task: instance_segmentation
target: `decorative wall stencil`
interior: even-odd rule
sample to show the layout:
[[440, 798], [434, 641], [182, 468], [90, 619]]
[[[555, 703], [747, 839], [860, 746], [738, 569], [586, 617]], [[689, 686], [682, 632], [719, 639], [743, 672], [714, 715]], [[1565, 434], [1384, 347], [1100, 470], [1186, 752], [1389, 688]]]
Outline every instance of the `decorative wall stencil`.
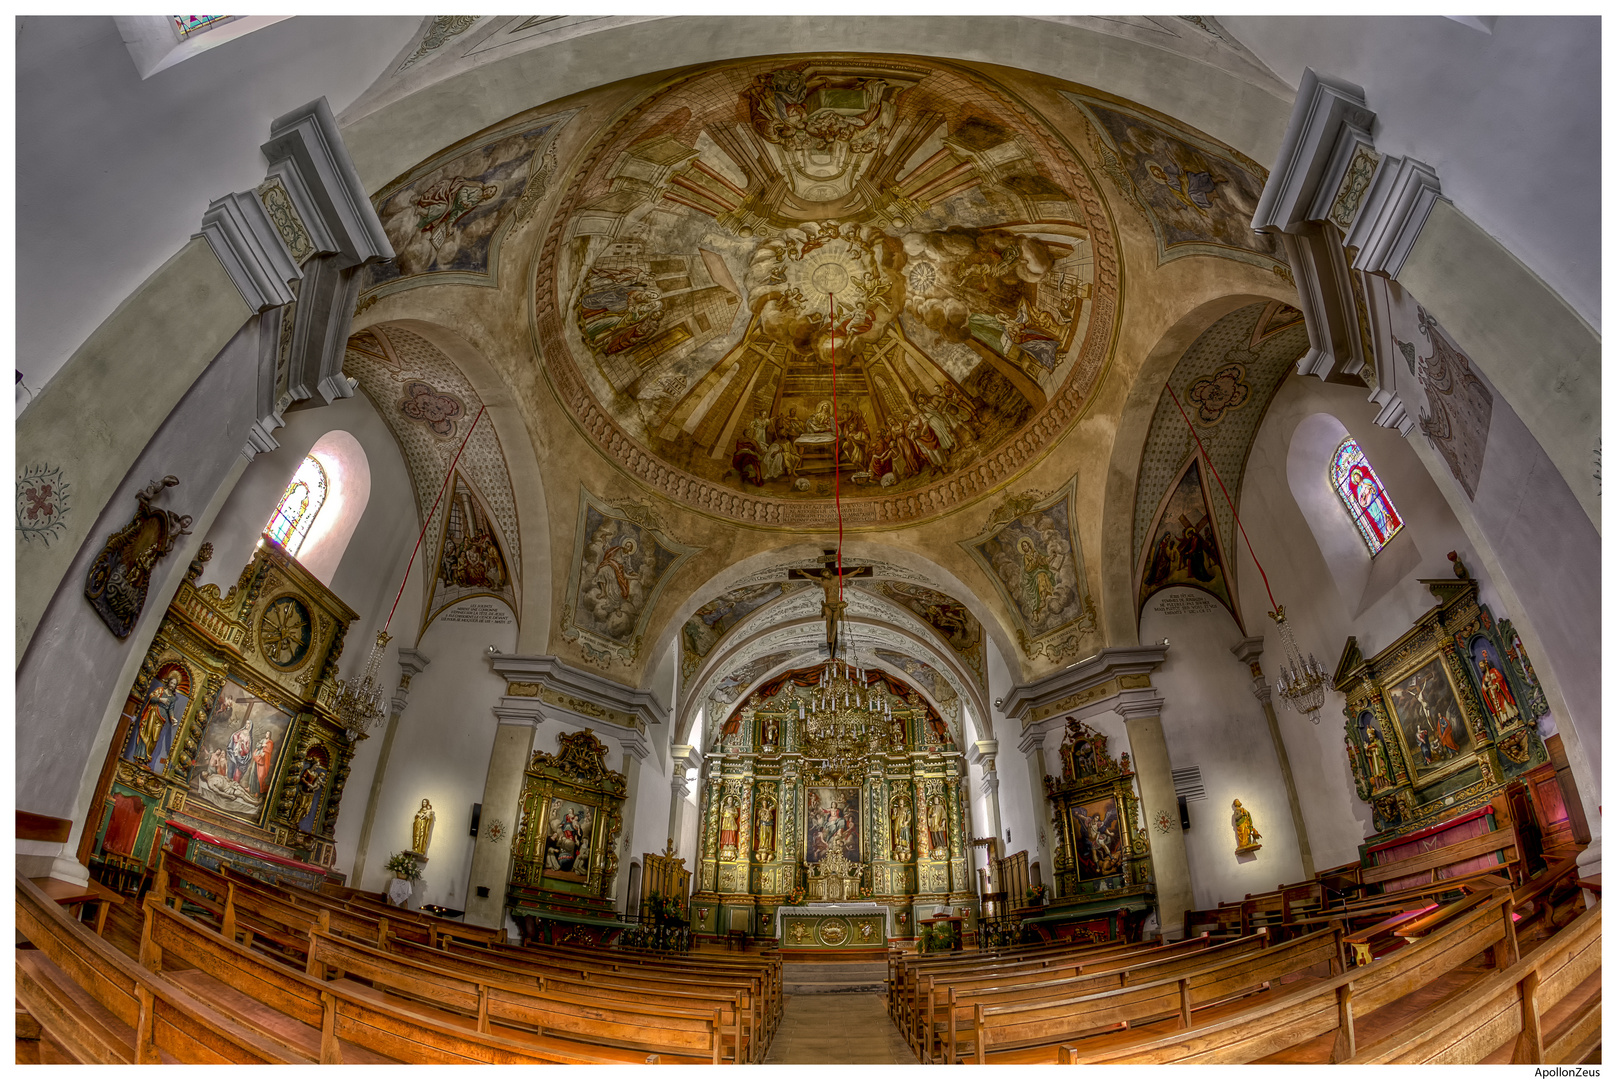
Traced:
[[[832, 473], [841, 466], [843, 518], [856, 525], [928, 517], [996, 486], [1067, 426], [1105, 361], [1116, 301], [1116, 245], [1085, 167], [1028, 107], [978, 75], [914, 60], [865, 55], [775, 59], [711, 67], [649, 92], [584, 152], [538, 261], [536, 312], [538, 339], [559, 394], [608, 453], [645, 481], [713, 514], [766, 524], [804, 527], [834, 520]], [[831, 424], [831, 362], [837, 362], [840, 425]]]
[[855, 587], [874, 593], [912, 612], [941, 636], [974, 674], [979, 683], [986, 686], [984, 635], [979, 621], [965, 606], [946, 594], [932, 589], [902, 581], [879, 580], [869, 583], [856, 584]]
[[455, 433], [455, 420], [465, 415], [466, 411], [463, 403], [452, 395], [440, 393], [426, 382], [413, 380], [404, 385], [404, 397], [399, 404], [399, 409], [406, 417], [424, 424], [437, 435], [447, 438]]
[[[454, 504], [446, 498], [433, 510], [451, 463], [483, 401], [457, 365], [430, 341], [400, 326], [374, 326], [349, 338], [343, 371], [357, 379], [396, 439], [406, 462], [421, 518], [432, 514], [421, 555], [428, 565], [439, 565], [438, 545], [446, 534], [444, 520]], [[515, 496], [503, 448], [494, 424], [486, 416], [471, 434], [455, 470], [474, 493], [491, 527], [491, 535], [504, 559], [516, 612], [520, 612], [522, 554]], [[436, 576], [426, 580], [423, 610], [428, 611]], [[427, 387], [431, 396], [415, 397], [405, 389], [415, 383]], [[411, 401], [419, 402], [420, 418], [411, 416], [402, 406]], [[445, 398], [461, 404], [460, 414], [451, 416]], [[448, 424], [446, 436], [432, 425]]]
[[[1274, 393], [1293, 365], [1308, 349], [1306, 329], [1297, 310], [1275, 300], [1238, 309], [1213, 323], [1191, 344], [1169, 375], [1168, 383], [1183, 402], [1191, 421], [1199, 427], [1212, 465], [1225, 480], [1233, 499], [1240, 500], [1240, 482], [1249, 448]], [[1166, 390], [1160, 395], [1142, 453], [1134, 506], [1133, 555], [1138, 568], [1147, 545], [1156, 542], [1156, 517], [1171, 489], [1179, 485], [1186, 463], [1196, 449], [1192, 434]], [[1240, 406], [1226, 406], [1211, 423], [1191, 406], [1191, 389], [1233, 363], [1242, 366], [1248, 394]], [[1213, 489], [1210, 475], [1205, 479], [1212, 497], [1210, 508], [1222, 551], [1235, 551], [1234, 521], [1222, 492]], [[1216, 439], [1207, 429], [1216, 425]]]
[[438, 548], [438, 564], [423, 629], [448, 608], [472, 597], [487, 596], [502, 601], [516, 614], [517, 604], [510, 567], [491, 516], [475, 489], [457, 470], [452, 486], [448, 511], [442, 518], [443, 531]]
[[1237, 609], [1227, 570], [1230, 562], [1226, 557], [1209, 509], [1212, 500], [1199, 457], [1193, 457], [1187, 464], [1178, 482], [1164, 500], [1140, 569], [1137, 611], [1156, 593], [1171, 587], [1180, 586], [1201, 590], [1213, 596], [1229, 611], [1244, 632], [1244, 624]]
[[682, 545], [653, 526], [631, 520], [631, 511], [602, 502], [581, 487], [573, 562], [562, 619], [563, 637], [578, 644], [587, 661], [608, 667], [613, 659], [630, 665], [639, 657], [645, 630], [660, 591], [677, 567], [702, 548]]
[[71, 494], [70, 484], [65, 479], [62, 467], [39, 464], [25, 467], [18, 476], [16, 484], [16, 528], [25, 544], [37, 540], [47, 547], [65, 529]]
[[1474, 499], [1483, 461], [1491, 419], [1493, 394], [1471, 369], [1468, 357], [1450, 340], [1437, 323], [1422, 308], [1417, 310], [1418, 331], [1428, 339], [1432, 350], [1429, 356], [1419, 358], [1416, 344], [1393, 338], [1411, 372], [1415, 374], [1425, 391], [1427, 407], [1420, 412], [1419, 427], [1442, 456], [1469, 498]]
[[1228, 410], [1237, 409], [1247, 402], [1251, 391], [1245, 380], [1246, 369], [1243, 363], [1230, 363], [1220, 368], [1210, 376], [1203, 378], [1192, 385], [1188, 397], [1189, 401], [1197, 406], [1197, 416], [1206, 425], [1217, 424]]
[[1064, 91], [1061, 95], [1077, 106], [1094, 125], [1096, 156], [1113, 159], [1116, 167], [1107, 171], [1122, 192], [1146, 214], [1157, 234], [1159, 263], [1191, 254], [1219, 255], [1267, 266], [1284, 265], [1274, 237], [1252, 231], [1251, 221], [1268, 174], [1264, 168], [1230, 148], [1181, 127], [1157, 113], [1110, 98]]
[[151, 507], [152, 502], [165, 487], [178, 486], [179, 480], [171, 475], [152, 483], [136, 494], [137, 512], [128, 524], [110, 537], [87, 573], [85, 596], [113, 633], [120, 639], [127, 637], [143, 610], [152, 571], [157, 561], [169, 553], [181, 537], [189, 534], [192, 517]]
[[1007, 500], [1019, 513], [999, 524], [992, 521], [985, 533], [961, 543], [995, 584], [1017, 629], [1018, 644], [1030, 658], [1046, 653], [1052, 660], [1076, 653], [1081, 635], [1094, 633], [1097, 623], [1071, 509], [1076, 477], [1060, 493], [1028, 505], [1013, 498]]
[[688, 680], [721, 639], [750, 614], [776, 599], [808, 586], [802, 582], [773, 581], [738, 587], [730, 590], [699, 608], [684, 625], [681, 632], [681, 680]]
[[[474, 148], [455, 147], [437, 155], [379, 193], [373, 200], [396, 257], [369, 267], [362, 290], [375, 297], [431, 281], [497, 285], [498, 248], [531, 184], [538, 190], [547, 186], [546, 155], [558, 130], [574, 115], [569, 112], [529, 119], [485, 135]], [[524, 218], [531, 212], [534, 199], [528, 197]]]
[[279, 178], [271, 178], [258, 188], [257, 193], [266, 212], [281, 238], [286, 245], [294, 263], [300, 264], [314, 252], [314, 245], [306, 226], [298, 214], [284, 185]]
[[402, 62], [397, 70], [402, 71], [412, 66], [428, 54], [442, 47], [446, 42], [469, 29], [481, 16], [441, 16], [434, 16], [432, 22], [422, 40], [416, 49], [406, 60]]

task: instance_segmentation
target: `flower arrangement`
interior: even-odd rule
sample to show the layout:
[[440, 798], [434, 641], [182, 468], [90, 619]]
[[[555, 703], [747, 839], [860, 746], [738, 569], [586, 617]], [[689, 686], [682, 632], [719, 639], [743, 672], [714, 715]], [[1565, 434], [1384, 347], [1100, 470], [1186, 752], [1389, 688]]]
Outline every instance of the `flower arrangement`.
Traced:
[[1041, 883], [1029, 887], [1026, 894], [1026, 902], [1030, 906], [1042, 904], [1046, 893], [1046, 886]]
[[792, 906], [801, 905], [806, 897], [806, 888], [799, 882], [792, 890], [787, 898], [787, 905]]
[[398, 877], [406, 880], [417, 881], [422, 877], [421, 868], [414, 855], [408, 852], [398, 852], [391, 856], [385, 864], [385, 869], [393, 873]]

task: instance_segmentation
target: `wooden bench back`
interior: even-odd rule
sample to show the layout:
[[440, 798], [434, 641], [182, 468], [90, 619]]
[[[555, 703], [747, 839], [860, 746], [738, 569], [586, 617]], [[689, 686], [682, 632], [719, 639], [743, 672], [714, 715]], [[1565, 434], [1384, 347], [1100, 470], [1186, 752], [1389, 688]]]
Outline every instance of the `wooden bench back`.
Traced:
[[[309, 1063], [307, 1059], [241, 1025], [182, 990], [152, 977], [119, 951], [72, 919], [20, 873], [17, 877], [16, 929], [34, 948], [17, 952], [17, 999], [46, 1031], [89, 1064], [159, 1064], [165, 1055], [184, 1063]], [[86, 1010], [53, 976], [64, 975], [129, 1032], [121, 1032]]]
[[1501, 864], [1508, 865], [1518, 860], [1513, 834], [1508, 830], [1495, 830], [1449, 845], [1362, 869], [1359, 877], [1363, 884], [1378, 884], [1422, 874], [1427, 876], [1427, 885], [1446, 877], [1440, 872], [1465, 861], [1496, 852], [1502, 855]]
[[321, 1029], [321, 1064], [342, 1064], [342, 1039], [408, 1063], [449, 1064], [604, 1064], [614, 1060], [585, 1052], [573, 1053], [539, 1049], [494, 1036], [480, 1034], [420, 1012], [386, 1006], [349, 991], [340, 984], [328, 984], [269, 960], [167, 907], [147, 901], [141, 951], [159, 971], [167, 956], [196, 968], [265, 1005], [271, 1012]]

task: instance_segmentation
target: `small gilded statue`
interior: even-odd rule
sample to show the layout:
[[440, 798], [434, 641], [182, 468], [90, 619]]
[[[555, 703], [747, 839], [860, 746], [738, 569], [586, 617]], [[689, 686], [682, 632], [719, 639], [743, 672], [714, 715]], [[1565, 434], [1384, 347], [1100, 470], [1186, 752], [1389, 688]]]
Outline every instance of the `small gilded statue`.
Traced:
[[435, 814], [428, 799], [424, 798], [413, 820], [412, 827], [412, 849], [423, 856], [427, 854], [435, 821]]
[[1262, 845], [1257, 842], [1263, 837], [1255, 828], [1250, 812], [1243, 807], [1239, 799], [1234, 799], [1232, 806], [1232, 821], [1237, 840], [1236, 855], [1259, 850]]

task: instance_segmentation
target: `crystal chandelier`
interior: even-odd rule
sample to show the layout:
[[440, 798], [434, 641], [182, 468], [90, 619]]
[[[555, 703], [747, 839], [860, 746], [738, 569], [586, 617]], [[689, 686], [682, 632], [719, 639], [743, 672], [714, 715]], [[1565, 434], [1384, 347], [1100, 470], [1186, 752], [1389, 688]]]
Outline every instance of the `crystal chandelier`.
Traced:
[[1318, 712], [1323, 704], [1325, 688], [1328, 682], [1328, 674], [1311, 652], [1305, 661], [1287, 622], [1283, 605], [1268, 614], [1275, 620], [1282, 639], [1285, 658], [1276, 679], [1276, 690], [1284, 703], [1294, 711], [1309, 718], [1316, 725], [1320, 722]]
[[391, 640], [390, 635], [384, 631], [379, 633], [364, 666], [361, 678], [356, 682], [349, 680], [338, 680], [335, 685], [333, 711], [343, 727], [357, 737], [379, 723], [387, 715], [384, 688], [380, 680], [381, 665], [387, 643]]
[[844, 624], [840, 637], [849, 643], [851, 659], [831, 658], [821, 667], [807, 697], [798, 697], [797, 707], [807, 753], [821, 760], [826, 774], [844, 778], [855, 770], [866, 755], [886, 748], [889, 742], [892, 717], [891, 701], [885, 693], [867, 683], [867, 672], [860, 662]]

